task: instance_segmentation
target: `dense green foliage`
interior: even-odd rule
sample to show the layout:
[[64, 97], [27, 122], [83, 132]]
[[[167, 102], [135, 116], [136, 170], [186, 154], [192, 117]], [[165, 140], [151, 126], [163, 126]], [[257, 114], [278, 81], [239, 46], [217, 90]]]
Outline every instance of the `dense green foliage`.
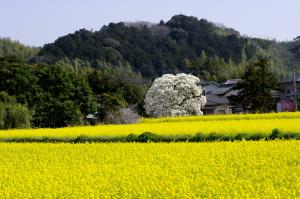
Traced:
[[26, 128], [30, 127], [31, 117], [30, 113], [26, 107], [16, 102], [16, 101], [15, 97], [11, 96], [10, 96], [5, 92], [1, 91], [3, 92], [0, 92], [0, 129], [21, 128]]
[[[4, 91], [8, 97], [4, 97], [4, 94], [0, 96], [2, 98], [1, 103], [6, 104], [0, 106], [0, 118], [0, 128], [17, 128], [21, 125], [6, 123], [1, 125], [5, 119], [14, 120], [4, 115], [8, 113], [13, 118], [20, 117], [24, 113], [23, 118], [32, 118], [32, 127], [58, 127], [78, 125], [87, 123], [86, 116], [90, 113], [98, 113], [100, 122], [104, 119], [107, 114], [122, 108], [135, 104], [142, 103], [144, 94], [144, 81], [136, 74], [126, 69], [107, 69], [97, 70], [89, 68], [85, 70], [75, 71], [69, 70], [58, 65], [31, 65], [13, 57], [0, 58], [0, 91]], [[29, 120], [21, 118], [17, 120], [23, 120], [24, 127], [28, 126]], [[6, 100], [10, 98], [14, 100]]]
[[27, 60], [32, 58], [39, 53], [39, 48], [32, 47], [26, 46], [16, 41], [12, 41], [11, 39], [7, 38], [0, 38], [0, 57], [9, 56], [15, 56], [21, 59]]
[[60, 61], [74, 65], [76, 59], [83, 66], [88, 65], [98, 68], [109, 66], [131, 66], [134, 71], [138, 71], [145, 77], [153, 78], [166, 73], [176, 73], [180, 72], [191, 73], [204, 79], [221, 80], [240, 77], [247, 64], [263, 57], [267, 57], [271, 59], [271, 68], [277, 79], [285, 78], [289, 73], [286, 69], [286, 63], [291, 55], [287, 50], [289, 44], [274, 41], [244, 37], [240, 36], [238, 32], [232, 29], [218, 26], [203, 19], [199, 20], [194, 17], [189, 17], [182, 15], [176, 15], [165, 23], [162, 20], [159, 24], [141, 23], [111, 23], [107, 26], [103, 26], [99, 31], [90, 31], [83, 29], [59, 38], [53, 43], [44, 45], [35, 61], [45, 61], [49, 63], [53, 63]]
[[235, 88], [240, 91], [238, 96], [232, 96], [231, 98], [233, 102], [237, 102], [242, 104], [244, 110], [254, 113], [258, 112], [261, 113], [269, 112], [275, 109], [275, 100], [272, 96], [271, 89], [277, 89], [277, 83], [274, 77], [270, 71], [269, 64], [268, 60], [264, 59], [259, 61], [251, 64], [247, 66], [245, 71], [242, 77], [243, 81], [239, 82]]

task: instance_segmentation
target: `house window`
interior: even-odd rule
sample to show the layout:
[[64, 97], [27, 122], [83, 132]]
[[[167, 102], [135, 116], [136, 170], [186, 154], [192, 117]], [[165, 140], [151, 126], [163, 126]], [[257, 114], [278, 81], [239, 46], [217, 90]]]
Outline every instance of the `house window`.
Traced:
[[290, 94], [290, 89], [287, 89], [287, 94]]

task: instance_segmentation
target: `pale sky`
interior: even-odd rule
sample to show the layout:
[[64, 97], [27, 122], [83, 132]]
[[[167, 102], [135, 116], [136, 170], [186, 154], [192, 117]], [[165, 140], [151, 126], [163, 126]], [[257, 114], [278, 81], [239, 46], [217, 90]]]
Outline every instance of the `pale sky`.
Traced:
[[146, 21], [158, 23], [161, 19], [167, 22], [173, 15], [180, 14], [197, 17], [199, 19], [204, 18], [212, 22], [220, 23], [238, 30], [241, 34], [256, 37], [275, 39], [281, 41], [291, 40], [300, 34], [300, 0], [197, 0], [92, 0], [0, 0], [0, 37], [9, 37], [14, 40], [17, 40], [25, 44], [35, 46], [41, 46], [47, 43], [53, 42], [59, 37], [83, 28], [97, 30], [111, 22], [130, 21]]

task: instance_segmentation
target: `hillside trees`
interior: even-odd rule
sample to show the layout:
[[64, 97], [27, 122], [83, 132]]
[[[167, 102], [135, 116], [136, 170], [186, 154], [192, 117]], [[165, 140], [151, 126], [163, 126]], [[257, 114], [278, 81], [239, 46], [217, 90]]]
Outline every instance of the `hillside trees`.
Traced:
[[227, 79], [240, 77], [245, 66], [243, 65], [246, 63], [242, 62], [237, 65], [230, 59], [226, 62], [225, 60], [220, 58], [216, 56], [209, 58], [206, 55], [205, 51], [202, 51], [201, 55], [197, 58], [193, 59], [186, 59], [185, 62], [187, 66], [194, 75], [201, 78], [201, 79], [217, 81], [223, 81]]
[[[60, 60], [79, 60], [89, 66], [96, 68], [101, 68], [109, 66], [118, 67], [131, 66], [132, 70], [138, 72], [144, 77], [153, 79], [164, 74], [191, 73], [202, 78], [212, 80], [222, 81], [229, 78], [240, 78], [246, 65], [254, 61], [263, 57], [270, 57], [271, 69], [277, 79], [283, 79], [291, 74], [286, 68], [287, 62], [292, 55], [288, 50], [288, 43], [242, 36], [236, 31], [232, 29], [216, 25], [204, 19], [199, 19], [183, 15], [175, 15], [168, 21], [155, 24], [145, 22], [129, 23], [111, 23], [107, 26], [103, 26], [99, 31], [90, 31], [83, 29], [59, 38], [53, 43], [45, 45], [41, 50], [38, 56], [32, 60], [39, 61], [45, 61], [49, 63], [54, 63]], [[206, 61], [203, 63], [198, 59], [205, 53]]]
[[109, 69], [95, 70], [88, 75], [89, 84], [96, 98], [97, 104], [97, 111], [101, 120], [104, 120], [106, 116], [130, 105], [138, 105], [143, 103], [145, 90], [146, 90], [147, 86], [144, 81], [140, 76], [129, 70], [125, 68], [121, 69], [111, 69], [107, 68]]
[[0, 38], [0, 57], [15, 56], [20, 59], [28, 60], [38, 54], [39, 50], [39, 48], [26, 46], [16, 41], [13, 41], [9, 38]]
[[[130, 23], [111, 23], [103, 27], [98, 31], [91, 31], [83, 29], [59, 38], [53, 43], [44, 45], [41, 50], [23, 45], [5, 38], [0, 40], [0, 56], [6, 56], [13, 55], [26, 60], [30, 60], [31, 63], [46, 63], [51, 64], [58, 63], [69, 67], [77, 65], [79, 66], [99, 68], [111, 67], [120, 68], [126, 66], [131, 66], [132, 70], [140, 73], [144, 77], [153, 79], [167, 73], [173, 74], [182, 72], [191, 73], [202, 78], [221, 81], [225, 78], [235, 78], [240, 77], [245, 66], [253, 61], [262, 57], [270, 57], [271, 69], [277, 79], [281, 80], [291, 75], [289, 70], [286, 70], [286, 66], [290, 65], [289, 61], [293, 54], [287, 50], [293, 42], [278, 42], [270, 40], [261, 39], [242, 36], [236, 31], [218, 24], [214, 24], [204, 19], [199, 19], [183, 15], [175, 15], [169, 21], [156, 24], [144, 22]], [[198, 67], [190, 68], [189, 62], [196, 62], [201, 55], [204, 51], [208, 61]], [[216, 62], [216, 58], [221, 62]], [[216, 63], [221, 66], [215, 66]]]
[[[203, 19], [199, 20], [194, 17], [190, 17], [182, 15], [175, 15], [168, 22], [159, 24], [142, 24], [111, 23], [94, 32], [83, 29], [59, 38], [54, 43], [45, 45], [41, 50], [39, 54], [40, 58], [53, 63], [56, 61], [67, 58], [71, 60], [77, 59], [89, 61], [90, 65], [96, 68], [101, 68], [104, 64], [119, 67], [124, 66], [129, 64], [133, 70], [142, 74], [142, 76], [154, 78], [167, 73], [176, 73], [183, 72], [187, 73], [194, 72], [197, 74], [202, 72], [203, 68], [205, 68], [209, 76], [219, 76], [214, 73], [216, 70], [211, 70], [210, 65], [204, 64], [201, 69], [190, 69], [185, 60], [196, 60], [204, 51], [208, 60], [212, 60], [216, 57], [226, 63], [230, 61], [234, 62], [235, 66], [243, 61], [243, 51], [247, 58], [247, 61], [255, 56], [256, 49], [247, 38], [244, 38], [235, 33], [229, 34], [217, 34], [215, 25]], [[226, 68], [220, 68], [216, 73], [222, 73]], [[229, 72], [230, 75], [235, 72]]]
[[[15, 100], [14, 105], [16, 111], [10, 112], [14, 114], [20, 113], [29, 118], [33, 127], [60, 127], [87, 124], [86, 115], [98, 112], [99, 119], [98, 122], [104, 122], [106, 116], [118, 110], [136, 104], [142, 104], [146, 85], [140, 76], [126, 68], [121, 70], [116, 68], [108, 68], [100, 70], [96, 70], [91, 68], [81, 68], [78, 70], [73, 70], [60, 65], [46, 65], [36, 64], [34, 65], [28, 64], [21, 60], [13, 57], [0, 58], [0, 91], [4, 92]], [[1, 108], [1, 118], [6, 114], [7, 106], [2, 103]], [[19, 128], [5, 122], [0, 128]]]

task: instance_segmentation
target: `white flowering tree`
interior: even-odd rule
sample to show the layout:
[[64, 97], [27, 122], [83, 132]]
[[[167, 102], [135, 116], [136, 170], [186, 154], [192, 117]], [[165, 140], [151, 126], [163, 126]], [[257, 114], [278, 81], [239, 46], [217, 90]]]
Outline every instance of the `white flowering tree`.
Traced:
[[198, 85], [200, 79], [194, 76], [182, 73], [182, 74], [173, 75], [169, 74], [164, 75], [161, 77], [156, 79], [147, 93], [145, 99], [145, 103], [144, 107], [148, 115], [152, 117], [173, 116], [180, 116], [199, 115], [203, 114], [201, 110], [204, 106], [206, 102], [206, 97], [202, 95], [202, 90], [200, 85]]

